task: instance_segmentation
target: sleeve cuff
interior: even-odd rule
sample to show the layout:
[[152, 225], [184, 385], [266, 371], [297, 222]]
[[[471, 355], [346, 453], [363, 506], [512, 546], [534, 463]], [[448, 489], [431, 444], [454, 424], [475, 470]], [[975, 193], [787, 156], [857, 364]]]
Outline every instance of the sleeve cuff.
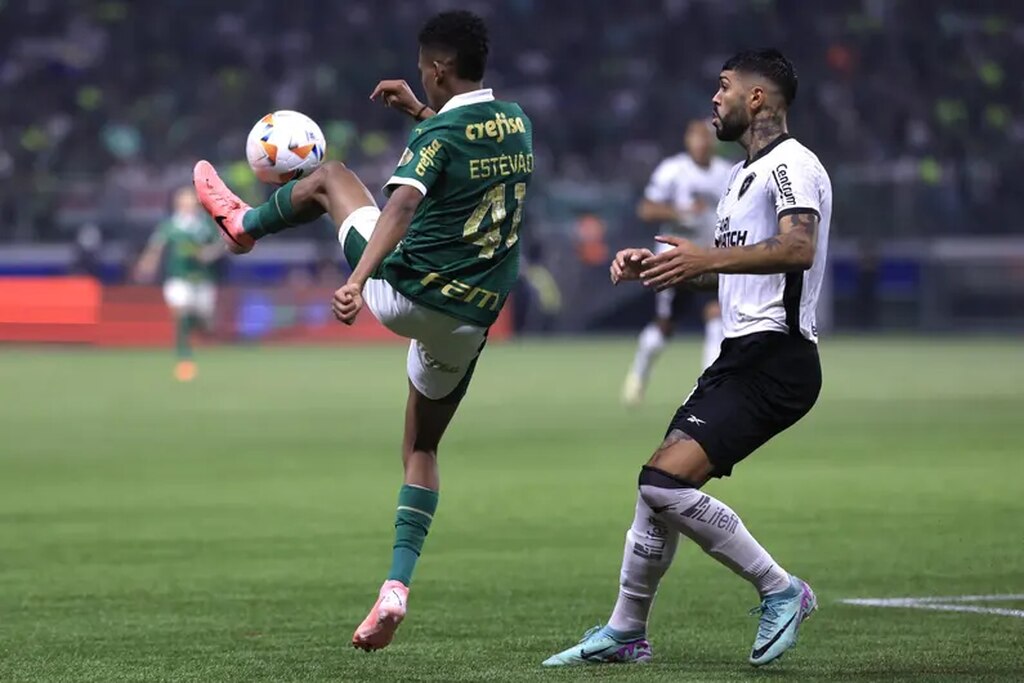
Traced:
[[384, 190], [384, 194], [389, 197], [395, 186], [401, 185], [405, 185], [413, 187], [419, 191], [422, 195], [427, 196], [428, 190], [424, 183], [413, 178], [408, 178], [400, 176], [393, 176], [385, 183]]
[[778, 212], [776, 217], [780, 219], [786, 216], [796, 214], [810, 213], [815, 215], [820, 221], [820, 212], [815, 207], [791, 207]]

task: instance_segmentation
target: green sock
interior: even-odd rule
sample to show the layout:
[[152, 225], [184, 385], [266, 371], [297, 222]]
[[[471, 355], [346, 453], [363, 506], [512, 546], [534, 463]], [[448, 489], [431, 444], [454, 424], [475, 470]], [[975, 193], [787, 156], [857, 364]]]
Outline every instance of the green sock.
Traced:
[[397, 580], [409, 587], [415, 566], [420, 554], [438, 503], [438, 492], [432, 490], [410, 485], [403, 485], [400, 490], [395, 525], [395, 539], [391, 569], [387, 580]]
[[243, 227], [248, 235], [256, 239], [279, 232], [287, 228], [309, 222], [322, 215], [323, 211], [319, 205], [297, 209], [292, 205], [292, 191], [298, 180], [292, 180], [273, 192], [267, 202], [248, 211], [243, 217]]
[[190, 340], [190, 335], [192, 328], [192, 318], [188, 315], [182, 315], [177, 318], [176, 327], [176, 353], [179, 360], [191, 359], [192, 355], [192, 350]]

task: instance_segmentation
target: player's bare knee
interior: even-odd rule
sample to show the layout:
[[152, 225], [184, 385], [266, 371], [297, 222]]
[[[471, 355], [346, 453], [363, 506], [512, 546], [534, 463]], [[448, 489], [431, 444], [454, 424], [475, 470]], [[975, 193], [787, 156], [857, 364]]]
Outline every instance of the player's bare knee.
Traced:
[[656, 324], [666, 339], [671, 337], [673, 335], [674, 329], [671, 319], [657, 318]]
[[293, 189], [292, 200], [293, 204], [300, 204], [309, 201], [315, 202], [323, 213], [328, 213], [335, 222], [340, 224], [349, 213], [360, 204], [372, 204], [372, 200], [355, 203], [348, 201], [349, 192], [345, 188], [352, 186], [355, 178], [356, 185], [360, 186], [352, 171], [339, 161], [331, 160], [325, 162], [311, 173], [300, 180]]
[[322, 182], [326, 185], [338, 183], [352, 172], [341, 161], [335, 160], [328, 160], [321, 165], [315, 173], [320, 173], [323, 178]]
[[700, 444], [689, 435], [680, 429], [673, 429], [665, 438], [662, 443], [647, 462], [648, 466], [662, 470], [673, 476], [691, 482], [696, 486], [701, 486], [706, 482], [713, 472], [713, 466]]
[[322, 209], [327, 210], [327, 194], [329, 166], [335, 162], [326, 162], [299, 180], [292, 189], [291, 199], [293, 204], [304, 204], [310, 201], [316, 202]]
[[657, 449], [652, 456], [648, 464], [654, 466], [654, 461], [664, 454], [675, 448], [681, 444], [689, 442], [694, 442], [693, 438], [680, 429], [672, 429], [665, 437]]
[[307, 183], [314, 192], [321, 193], [325, 193], [327, 189], [338, 184], [346, 174], [351, 173], [342, 162], [335, 160], [330, 160], [325, 162], [301, 181]]
[[343, 182], [344, 175], [351, 173], [344, 164], [336, 160], [328, 160], [306, 177], [310, 191], [323, 204], [331, 188]]

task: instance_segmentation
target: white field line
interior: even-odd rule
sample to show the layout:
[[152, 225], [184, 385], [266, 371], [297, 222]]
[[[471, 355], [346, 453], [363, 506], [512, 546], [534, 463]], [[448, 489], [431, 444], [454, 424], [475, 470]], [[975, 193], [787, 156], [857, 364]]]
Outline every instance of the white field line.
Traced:
[[999, 594], [995, 595], [928, 596], [924, 597], [890, 598], [856, 598], [844, 599], [839, 602], [846, 604], [874, 607], [928, 609], [932, 610], [986, 614], [1024, 618], [1024, 610], [993, 607], [983, 607], [961, 603], [984, 602], [998, 602], [1024, 600], [1024, 594]]

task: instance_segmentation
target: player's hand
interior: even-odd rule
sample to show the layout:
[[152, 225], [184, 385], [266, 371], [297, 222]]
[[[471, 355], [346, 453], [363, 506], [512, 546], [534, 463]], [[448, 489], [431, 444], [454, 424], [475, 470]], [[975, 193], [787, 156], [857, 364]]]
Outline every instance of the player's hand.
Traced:
[[423, 109], [424, 105], [419, 101], [406, 81], [399, 79], [380, 81], [369, 96], [372, 101], [382, 100], [385, 106], [396, 109], [413, 117], [417, 116]]
[[362, 290], [362, 286], [356, 283], [347, 283], [336, 291], [333, 299], [332, 310], [337, 320], [347, 325], [352, 325], [363, 306]]
[[640, 277], [645, 287], [651, 287], [659, 291], [676, 286], [707, 272], [707, 251], [685, 239], [672, 236], [657, 236], [656, 241], [673, 246], [671, 250], [644, 260]]
[[144, 258], [138, 262], [132, 272], [133, 280], [138, 283], [150, 283], [155, 280], [157, 272], [159, 266], [159, 262], [151, 259]]
[[629, 248], [618, 252], [610, 267], [611, 282], [616, 285], [621, 281], [636, 280], [640, 278], [641, 266], [644, 260], [654, 255], [650, 250], [642, 248]]

